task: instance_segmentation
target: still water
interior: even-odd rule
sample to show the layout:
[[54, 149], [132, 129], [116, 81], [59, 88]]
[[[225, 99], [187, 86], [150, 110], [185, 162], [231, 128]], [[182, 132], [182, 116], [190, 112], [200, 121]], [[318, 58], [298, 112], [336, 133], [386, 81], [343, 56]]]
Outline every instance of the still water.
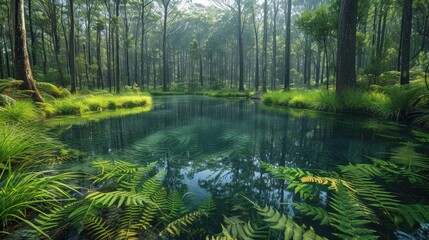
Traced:
[[[395, 125], [381, 124], [374, 120], [349, 116], [303, 111], [283, 110], [268, 108], [258, 102], [242, 99], [220, 99], [201, 96], [170, 96], [168, 97], [155, 97], [152, 111], [145, 113], [109, 119], [70, 127], [61, 133], [60, 139], [71, 147], [87, 153], [80, 164], [83, 169], [93, 159], [103, 159], [122, 160], [145, 164], [156, 161], [160, 168], [166, 168], [165, 184], [171, 190], [176, 189], [187, 193], [197, 201], [211, 195], [222, 208], [225, 215], [234, 204], [233, 197], [241, 194], [260, 203], [279, 207], [281, 202], [291, 202], [294, 198], [293, 194], [285, 190], [285, 185], [264, 172], [260, 165], [261, 160], [275, 165], [299, 167], [309, 169], [333, 169], [340, 164], [365, 162], [368, 156], [386, 159], [386, 152], [399, 145], [401, 141], [407, 141], [407, 129]], [[78, 163], [74, 168], [80, 168]], [[291, 208], [289, 214], [294, 214]]]

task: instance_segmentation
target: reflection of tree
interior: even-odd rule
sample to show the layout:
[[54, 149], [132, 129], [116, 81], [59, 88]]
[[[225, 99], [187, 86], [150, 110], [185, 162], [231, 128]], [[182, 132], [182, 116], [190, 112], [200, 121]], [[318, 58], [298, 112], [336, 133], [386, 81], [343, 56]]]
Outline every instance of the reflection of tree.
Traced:
[[108, 149], [112, 150], [110, 157], [117, 159], [144, 163], [158, 161], [159, 165], [166, 168], [165, 184], [170, 189], [186, 191], [185, 181], [195, 178], [195, 174], [206, 171], [211, 173], [209, 177], [198, 180], [199, 185], [213, 195], [216, 200], [221, 202], [225, 210], [237, 202], [243, 202], [240, 193], [261, 204], [268, 204], [280, 208], [280, 201], [291, 201], [293, 195], [285, 190], [287, 184], [271, 177], [260, 166], [260, 160], [279, 166], [298, 167], [304, 169], [328, 169], [352, 158], [354, 162], [362, 161], [362, 155], [375, 155], [374, 151], [382, 151], [387, 147], [371, 129], [362, 130], [356, 122], [349, 124], [336, 121], [334, 117], [310, 117], [304, 114], [269, 112], [256, 103], [245, 100], [234, 100], [214, 99], [197, 96], [183, 96], [179, 97], [159, 98], [160, 105], [155, 104], [153, 112], [94, 122], [84, 126], [73, 127], [62, 135], [62, 141], [74, 143], [74, 147], [100, 157], [109, 153]]

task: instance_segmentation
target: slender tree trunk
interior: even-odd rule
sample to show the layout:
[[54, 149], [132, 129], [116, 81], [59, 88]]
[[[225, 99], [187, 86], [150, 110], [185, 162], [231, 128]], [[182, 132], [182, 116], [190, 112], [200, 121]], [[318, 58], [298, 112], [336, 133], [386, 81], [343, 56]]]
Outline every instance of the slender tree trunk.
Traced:
[[162, 58], [163, 70], [163, 76], [162, 83], [163, 91], [168, 91], [168, 84], [167, 86], [168, 78], [168, 65], [167, 46], [167, 26], [168, 8], [170, 1], [171, 0], [162, 0], [164, 9], [163, 26], [163, 31], [162, 48], [163, 60]]
[[[141, 81], [140, 79], [141, 84], [141, 88], [144, 89], [145, 77], [144, 79], [145, 74], [144, 69], [145, 71], [144, 57], [145, 55], [143, 51], [145, 49], [145, 30], [146, 32], [145, 25], [145, 9], [146, 5], [145, 0], [141, 0], [141, 6], [142, 4], [141, 11], [141, 32], [142, 30], [141, 37], [141, 48], [140, 63], [141, 77], [140, 75]], [[147, 78], [147, 83], [149, 88], [149, 78]]]
[[35, 83], [32, 72], [29, 60], [26, 41], [26, 34], [24, 12], [24, 0], [16, 0], [11, 2], [11, 9], [14, 10], [14, 22], [13, 26], [14, 32], [14, 41], [15, 67], [16, 79], [24, 81], [20, 86], [20, 90], [28, 90], [32, 91], [32, 99], [36, 102], [44, 102], [44, 101], [39, 92]]
[[[92, 18], [93, 12], [92, 14], [92, 9], [91, 0], [86, 0], [87, 15], [86, 18], [86, 53], [87, 59], [86, 57], [87, 67], [91, 68], [92, 63], [91, 44], [91, 32]], [[92, 88], [95, 88], [95, 81], [94, 77], [90, 77], [92, 78]], [[88, 80], [89, 82], [89, 77]]]
[[400, 84], [402, 85], [409, 84], [410, 54], [411, 31], [412, 25], [412, 0], [406, 0], [404, 1], [402, 21], [403, 24], [401, 28], [403, 33], [402, 40], [402, 46], [401, 53], [402, 51], [401, 62], [401, 75]]
[[57, 7], [55, 6], [55, 2], [52, 0], [50, 0], [51, 12], [50, 16], [52, 36], [54, 47], [54, 51], [57, 68], [58, 74], [59, 85], [63, 87], [65, 87], [65, 82], [63, 74], [63, 70], [61, 58], [60, 45], [60, 40], [58, 34], [57, 12]]
[[36, 51], [36, 40], [34, 34], [33, 28], [32, 9], [32, 0], [28, 0], [28, 5], [29, 23], [30, 32], [31, 46], [31, 58], [33, 66], [36, 66], [37, 64]]
[[287, 0], [287, 12], [285, 6], [285, 20], [286, 24], [285, 39], [285, 72], [284, 87], [283, 87], [286, 91], [290, 90], [290, 62], [291, 42], [291, 9], [292, 5], [291, 0]]
[[255, 36], [255, 91], [258, 91], [259, 89], [259, 32], [256, 21], [255, 10], [253, 4], [252, 7], [252, 18], [253, 28]]
[[3, 44], [5, 55], [5, 63], [6, 69], [5, 78], [9, 77], [11, 76], [10, 71], [9, 57], [8, 50], [6, 42], [6, 34], [4, 28], [2, 24], [0, 24], [0, 26], [3, 38]]
[[276, 88], [277, 72], [277, 17], [279, 9], [279, 0], [274, 0], [273, 3], [273, 18], [272, 47], [272, 64], [271, 83], [271, 87], [273, 90]]
[[101, 50], [101, 32], [104, 26], [103, 27], [102, 23], [98, 22], [97, 25], [97, 33], [96, 37], [97, 47], [96, 51], [97, 65], [97, 88], [100, 89], [100, 86], [103, 90], [104, 88], [104, 82], [102, 74], [102, 69]]
[[75, 36], [74, 11], [74, 5], [73, 0], [69, 0], [69, 7], [70, 27], [70, 34], [69, 39], [70, 50], [69, 57], [71, 80], [71, 93], [75, 93], [76, 91], [76, 80], [75, 59]]
[[43, 30], [42, 29], [41, 36], [42, 44], [43, 60], [43, 72], [45, 77], [47, 73], [47, 57], [45, 45], [45, 37], [44, 39], [45, 34]]
[[262, 91], [263, 93], [267, 92], [267, 51], [268, 31], [268, 4], [267, 0], [264, 0], [263, 11], [264, 11], [263, 20], [263, 43], [262, 62]]
[[116, 41], [115, 58], [116, 70], [115, 75], [116, 73], [116, 80], [115, 78], [116, 84], [116, 93], [119, 93], [121, 88], [120, 74], [119, 57], [119, 16], [120, 0], [116, 0], [116, 15], [115, 15], [118, 22], [117, 23], [115, 27], [115, 35]]
[[238, 47], [239, 75], [239, 91], [244, 91], [244, 59], [243, 40], [243, 32], [242, 13], [242, 0], [236, 0], [237, 4], [238, 30]]
[[130, 72], [129, 61], [129, 40], [128, 42], [129, 36], [129, 28], [127, 12], [127, 1], [129, 0], [124, 0], [124, 23], [125, 27], [124, 40], [124, 48], [125, 66], [125, 72], [128, 86], [131, 86]]
[[[1, 44], [0, 47], [0, 79], [1, 79], [5, 78], [4, 74], [3, 65], [3, 51], [1, 49]], [[3, 25], [0, 24], [0, 37], [3, 33]]]
[[356, 62], [356, 34], [357, 16], [358, 0], [342, 0], [341, 3], [338, 31], [337, 54], [337, 73], [336, 90], [337, 96], [340, 96], [345, 93], [345, 92], [354, 88], [356, 84], [356, 72], [355, 68]]

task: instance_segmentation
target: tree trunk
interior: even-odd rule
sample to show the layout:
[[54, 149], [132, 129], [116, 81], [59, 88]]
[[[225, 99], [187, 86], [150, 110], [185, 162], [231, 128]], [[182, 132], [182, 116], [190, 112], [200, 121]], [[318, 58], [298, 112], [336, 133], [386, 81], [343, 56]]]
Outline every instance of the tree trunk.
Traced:
[[125, 28], [124, 41], [124, 48], [125, 66], [125, 72], [128, 86], [131, 86], [130, 72], [129, 61], [129, 40], [128, 42], [129, 36], [129, 28], [127, 12], [127, 0], [124, 0], [124, 22]]
[[341, 3], [340, 17], [339, 18], [337, 50], [337, 71], [336, 92], [338, 96], [344, 94], [345, 92], [354, 88], [356, 84], [356, 72], [355, 68], [356, 62], [356, 34], [357, 16], [358, 0], [342, 0]]
[[[142, 30], [141, 37], [141, 52], [140, 59], [141, 59], [140, 63], [141, 77], [140, 75], [141, 81], [140, 79], [141, 84], [140, 85], [142, 89], [144, 89], [145, 77], [144, 79], [145, 74], [144, 69], [145, 66], [144, 61], [144, 54], [143, 50], [146, 49], [145, 46], [145, 9], [146, 5], [145, 0], [142, 0], [141, 5], [142, 3], [141, 14], [141, 32]], [[149, 80], [147, 77], [147, 81], [149, 85]]]
[[403, 11], [402, 22], [403, 23], [401, 28], [403, 33], [402, 40], [402, 46], [401, 53], [402, 51], [401, 62], [401, 75], [400, 84], [402, 85], [409, 84], [409, 80], [410, 50], [411, 35], [412, 19], [412, 0], [405, 0], [404, 3]]
[[238, 48], [239, 73], [239, 91], [244, 91], [244, 59], [243, 40], [243, 32], [242, 13], [242, 4], [241, 0], [236, 0], [237, 4], [238, 20]]
[[16, 79], [23, 80], [23, 84], [19, 85], [21, 90], [28, 90], [32, 91], [32, 99], [36, 102], [44, 102], [44, 101], [39, 92], [35, 83], [30, 65], [26, 42], [26, 34], [24, 14], [24, 0], [16, 0], [11, 2], [11, 9], [14, 10], [14, 22], [13, 26], [14, 32], [14, 39], [15, 67]]
[[32, 0], [28, 0], [28, 5], [29, 23], [30, 32], [31, 46], [31, 58], [33, 66], [36, 66], [37, 64], [36, 51], [36, 42], [33, 29], [32, 12]]
[[168, 78], [168, 68], [167, 43], [167, 26], [168, 8], [170, 1], [171, 0], [162, 0], [163, 5], [164, 9], [163, 28], [163, 33], [162, 48], [163, 60], [162, 58], [163, 70], [163, 76], [162, 83], [163, 91], [168, 91], [168, 84], [167, 86]]
[[47, 71], [47, 57], [45, 45], [45, 37], [44, 39], [45, 34], [42, 28], [41, 38], [42, 42], [43, 61], [43, 72], [45, 77], [46, 77]]
[[271, 89], [275, 90], [276, 86], [277, 74], [277, 17], [279, 9], [279, 0], [274, 0], [273, 3], [273, 8], [274, 6], [273, 13], [273, 18], [272, 47], [272, 64], [271, 83]]
[[258, 91], [259, 87], [259, 36], [258, 32], [259, 33], [256, 22], [256, 19], [254, 7], [252, 4], [252, 16], [253, 28], [255, 36], [255, 91]]
[[263, 11], [264, 11], [263, 20], [263, 40], [262, 69], [262, 91], [263, 93], [267, 92], [267, 51], [268, 31], [268, 4], [267, 0], [264, 0]]
[[60, 40], [58, 34], [58, 30], [57, 15], [56, 13], [57, 11], [54, 0], [51, 0], [50, 4], [51, 8], [50, 18], [51, 24], [52, 29], [51, 30], [54, 47], [54, 51], [58, 74], [59, 84], [60, 86], [65, 87], [65, 82], [63, 74], [62, 61], [61, 62], [60, 44]]
[[[87, 17], [86, 30], [86, 43], [87, 61], [87, 66], [91, 67], [92, 63], [91, 44], [91, 30], [92, 14], [93, 16], [92, 11], [91, 0], [86, 0], [87, 14], [86, 19]], [[95, 88], [95, 82], [94, 77], [90, 77], [92, 78], [92, 88]]]
[[284, 87], [283, 87], [286, 91], [290, 90], [290, 62], [291, 42], [291, 6], [292, 8], [291, 0], [287, 0], [287, 12], [285, 6], [285, 20], [286, 24], [285, 39], [285, 72]]
[[116, 69], [115, 74], [116, 74], [115, 78], [116, 86], [116, 93], [120, 93], [121, 86], [120, 75], [119, 56], [119, 14], [120, 0], [116, 0], [116, 18], [118, 22], [116, 23], [115, 30], [116, 45], [115, 50], [115, 61]]
[[[4, 28], [2, 24], [0, 24], [0, 29], [2, 33], [3, 39], [3, 44], [5, 55], [5, 64], [6, 70], [5, 75], [4, 77], [6, 78], [11, 76], [10, 73], [9, 57], [8, 50], [6, 42], [6, 34]], [[1, 45], [0, 47], [1, 49]]]
[[69, 8], [70, 26], [69, 47], [70, 45], [69, 62], [70, 66], [71, 82], [71, 93], [75, 93], [76, 91], [76, 80], [75, 59], [75, 39], [74, 12], [74, 5], [73, 0], [69, 0]]
[[100, 86], [103, 90], [104, 88], [104, 83], [102, 73], [102, 69], [101, 50], [101, 31], [102, 31], [104, 27], [102, 23], [98, 21], [97, 26], [97, 33], [96, 37], [97, 47], [96, 51], [97, 65], [97, 88], [100, 89]]

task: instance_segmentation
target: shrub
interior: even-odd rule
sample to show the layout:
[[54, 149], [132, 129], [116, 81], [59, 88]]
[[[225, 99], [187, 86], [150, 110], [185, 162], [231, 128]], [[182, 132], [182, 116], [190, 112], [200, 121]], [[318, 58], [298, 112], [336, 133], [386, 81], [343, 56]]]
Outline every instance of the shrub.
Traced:
[[54, 107], [58, 110], [55, 112], [59, 115], [79, 115], [84, 113], [88, 111], [89, 107], [88, 106], [84, 104], [82, 100], [75, 99], [71, 98], [73, 99], [58, 100], [54, 102]]

